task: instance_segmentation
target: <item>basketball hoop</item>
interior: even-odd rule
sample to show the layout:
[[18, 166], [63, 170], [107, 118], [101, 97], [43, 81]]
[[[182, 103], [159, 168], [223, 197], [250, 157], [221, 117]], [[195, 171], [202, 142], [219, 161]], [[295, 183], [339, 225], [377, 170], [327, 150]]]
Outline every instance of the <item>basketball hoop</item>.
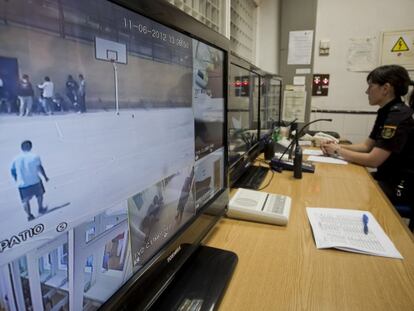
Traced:
[[124, 44], [114, 41], [103, 39], [104, 38], [95, 37], [95, 55], [96, 59], [105, 61], [113, 63], [123, 64], [127, 64], [127, 55], [126, 44]]

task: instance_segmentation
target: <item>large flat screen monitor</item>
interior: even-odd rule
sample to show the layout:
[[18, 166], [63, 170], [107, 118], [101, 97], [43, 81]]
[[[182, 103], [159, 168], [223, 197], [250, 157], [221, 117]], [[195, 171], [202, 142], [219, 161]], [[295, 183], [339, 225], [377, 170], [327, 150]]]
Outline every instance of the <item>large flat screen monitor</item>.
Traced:
[[[223, 213], [228, 200], [226, 177], [225, 124], [227, 57], [227, 40], [161, 1], [118, 1], [48, 0], [44, 1], [15, 0], [0, 2], [0, 77], [2, 82], [0, 121], [0, 206], [2, 213], [0, 221], [0, 310], [95, 310], [102, 306], [122, 306], [127, 295], [135, 297], [134, 306], [139, 309], [147, 307], [195, 249], [202, 238]], [[185, 28], [182, 22], [187, 20], [193, 32], [176, 31]]]

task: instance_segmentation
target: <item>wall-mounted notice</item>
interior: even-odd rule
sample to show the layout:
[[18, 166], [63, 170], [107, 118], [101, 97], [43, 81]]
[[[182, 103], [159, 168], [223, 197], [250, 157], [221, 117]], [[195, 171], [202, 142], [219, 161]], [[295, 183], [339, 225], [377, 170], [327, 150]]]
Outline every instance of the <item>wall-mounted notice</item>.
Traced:
[[305, 120], [306, 96], [306, 92], [303, 87], [299, 86], [291, 86], [287, 85], [284, 91], [282, 115], [282, 119], [285, 121], [292, 121], [297, 118], [297, 122], [304, 122]]
[[307, 65], [311, 63], [312, 48], [313, 38], [313, 30], [307, 30], [303, 31], [293, 31], [289, 32], [288, 58], [288, 65]]
[[349, 44], [347, 58], [347, 69], [350, 71], [360, 72], [373, 70], [377, 65], [377, 37], [366, 37], [364, 38], [349, 38]]
[[382, 33], [382, 44], [380, 61], [382, 65], [389, 64], [397, 64], [403, 66], [407, 69], [414, 69], [414, 30], [408, 30], [404, 31], [391, 31]]
[[303, 76], [294, 76], [293, 80], [293, 84], [296, 85], [305, 85], [306, 80], [305, 78], [307, 77]]
[[297, 68], [296, 70], [296, 74], [309, 74], [311, 73], [311, 69], [309, 68]]

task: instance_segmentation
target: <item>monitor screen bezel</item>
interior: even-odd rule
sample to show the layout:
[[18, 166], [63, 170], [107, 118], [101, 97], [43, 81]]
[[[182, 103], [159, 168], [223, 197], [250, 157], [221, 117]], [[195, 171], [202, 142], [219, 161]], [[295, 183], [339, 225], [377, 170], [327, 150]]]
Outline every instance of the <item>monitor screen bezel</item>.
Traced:
[[[248, 71], [253, 73], [257, 76], [259, 80], [258, 95], [257, 120], [257, 138], [255, 143], [238, 159], [229, 165], [229, 187], [233, 186], [235, 183], [253, 163], [256, 158], [261, 152], [260, 135], [260, 84], [261, 74], [264, 72], [246, 60], [236, 54], [232, 52], [230, 56], [229, 73], [230, 71], [230, 66], [234, 65]], [[229, 99], [230, 101], [230, 94]]]
[[[253, 65], [246, 60], [237, 55], [232, 52], [230, 56], [229, 73], [230, 75], [230, 68], [233, 64], [234, 65], [250, 72], [258, 76], [258, 92], [257, 97], [258, 95], [257, 120], [257, 129], [256, 136], [257, 138], [255, 143], [245, 152], [247, 153], [251, 153], [251, 152], [259, 142], [260, 128], [260, 83], [261, 75], [262, 71], [257, 67]], [[230, 165], [230, 168], [234, 167], [236, 163], [238, 160], [236, 161]], [[229, 94], [229, 101], [230, 99], [231, 98]], [[229, 111], [228, 109], [227, 112]], [[226, 120], [228, 123], [227, 119]]]

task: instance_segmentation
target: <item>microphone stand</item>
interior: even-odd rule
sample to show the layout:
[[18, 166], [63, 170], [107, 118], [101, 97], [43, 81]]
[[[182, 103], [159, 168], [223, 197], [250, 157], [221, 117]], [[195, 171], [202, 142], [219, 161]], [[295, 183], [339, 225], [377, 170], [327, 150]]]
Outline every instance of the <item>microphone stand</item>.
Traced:
[[[293, 172], [294, 178], [299, 179], [303, 178], [302, 177], [302, 160], [303, 158], [301, 145], [300, 147], [299, 142], [299, 136], [297, 131], [296, 131], [294, 140], [295, 142], [294, 147], [295, 145], [295, 150], [294, 154], [295, 154], [293, 162]], [[292, 149], [293, 151], [293, 146]]]
[[327, 121], [331, 123], [332, 119], [316, 119], [304, 125], [298, 134], [296, 130], [295, 141], [295, 153], [293, 169], [294, 174], [294, 178], [299, 179], [303, 178], [302, 177], [302, 159], [303, 161], [302, 153], [302, 149], [299, 144], [299, 138], [302, 134], [305, 128], [306, 128], [313, 123], [321, 121]]
[[[332, 121], [332, 119], [327, 119], [323, 118], [321, 119], [317, 119], [305, 124], [299, 132], [296, 129], [295, 137], [284, 151], [277, 161], [277, 165], [274, 169], [280, 172], [282, 171], [282, 168], [280, 164], [279, 164], [282, 160], [283, 156], [285, 155], [287, 151], [295, 149], [295, 153], [294, 166], [293, 170], [294, 172], [294, 177], [299, 179], [302, 178], [302, 152], [301, 148], [299, 144], [299, 139], [301, 136], [305, 128], [312, 124], [316, 122], [323, 121], [333, 122]], [[298, 158], [296, 160], [296, 156], [297, 154]]]

